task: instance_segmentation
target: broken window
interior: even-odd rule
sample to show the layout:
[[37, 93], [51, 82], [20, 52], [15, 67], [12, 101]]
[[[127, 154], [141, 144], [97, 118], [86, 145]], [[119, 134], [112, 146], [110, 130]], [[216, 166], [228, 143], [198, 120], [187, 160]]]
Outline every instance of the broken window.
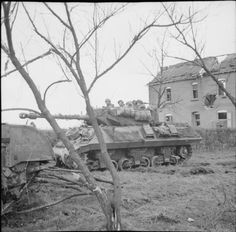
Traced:
[[193, 126], [200, 126], [200, 114], [197, 112], [193, 112], [192, 115]]
[[171, 89], [172, 88], [168, 87], [166, 89], [166, 99], [167, 101], [171, 101]]
[[192, 86], [193, 95], [193, 99], [198, 99], [198, 83], [193, 83]]
[[169, 123], [173, 122], [173, 116], [170, 114], [166, 114], [165, 118], [166, 122], [171, 122]]
[[[226, 83], [225, 79], [219, 79], [220, 85], [224, 87], [225, 89], [226, 87]], [[219, 86], [218, 91], [218, 95], [221, 96], [225, 96], [225, 93]]]
[[213, 108], [215, 100], [216, 100], [216, 94], [207, 94], [204, 98], [204, 105], [207, 107]]

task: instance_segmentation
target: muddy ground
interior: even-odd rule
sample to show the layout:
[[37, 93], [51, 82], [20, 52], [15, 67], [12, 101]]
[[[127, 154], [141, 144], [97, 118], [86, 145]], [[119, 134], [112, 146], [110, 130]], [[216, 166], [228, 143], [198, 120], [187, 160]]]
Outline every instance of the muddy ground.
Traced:
[[[195, 152], [186, 165], [180, 166], [163, 166], [157, 169], [147, 169], [139, 168], [129, 171], [119, 172], [120, 179], [122, 184], [122, 222], [126, 230], [167, 231], [235, 231], [236, 225], [236, 183], [235, 179], [236, 167], [235, 151], [218, 151], [216, 152]], [[11, 214], [1, 218], [2, 231], [75, 231], [104, 230], [104, 217], [95, 197], [92, 195], [72, 198], [58, 205], [29, 213], [21, 214]], [[33, 191], [29, 191], [23, 199], [17, 206], [20, 210], [45, 204], [62, 198], [71, 194], [76, 193], [76, 190], [72, 190], [61, 188], [48, 184], [40, 184]], [[102, 172], [94, 172], [95, 175], [108, 179], [111, 178], [106, 170]], [[109, 184], [102, 184], [104, 187], [109, 188]]]

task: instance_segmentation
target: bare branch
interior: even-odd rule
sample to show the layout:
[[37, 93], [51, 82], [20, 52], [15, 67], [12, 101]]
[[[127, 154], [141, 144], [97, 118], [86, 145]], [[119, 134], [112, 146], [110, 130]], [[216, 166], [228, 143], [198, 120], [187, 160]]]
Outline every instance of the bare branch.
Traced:
[[66, 72], [62, 66], [61, 62], [60, 61], [59, 57], [56, 56], [57, 61], [58, 59], [58, 64], [61, 69], [61, 70], [68, 81], [69, 80], [71, 79], [67, 76]]
[[141, 59], [140, 61], [142, 64], [144, 68], [145, 68], [149, 75], [153, 77], [154, 78], [156, 78], [156, 76], [145, 64]]
[[[49, 50], [49, 51], [43, 54], [32, 59], [28, 61], [24, 64], [20, 67], [22, 67], [26, 66], [31, 63], [39, 59], [51, 54], [51, 50]], [[16, 69], [14, 69], [10, 71], [2, 75], [1, 74], [1, 78], [6, 76], [18, 70]]]
[[66, 188], [70, 188], [78, 191], [81, 192], [81, 188], [77, 187], [77, 185], [70, 183], [66, 183], [66, 181], [58, 180], [55, 179], [50, 177], [44, 178], [40, 177], [36, 177], [35, 180], [35, 182], [40, 183], [44, 183], [45, 185], [45, 183], [57, 185], [57, 187], [60, 187], [61, 184], [61, 187]]
[[168, 105], [175, 105], [182, 101], [182, 99], [176, 99], [176, 100], [171, 102], [169, 101], [165, 101], [161, 102], [159, 108], [162, 109]]
[[[78, 75], [80, 76], [74, 75], [75, 78], [79, 85], [81, 85], [81, 79], [83, 79], [83, 75], [80, 65], [80, 56], [78, 40], [74, 27], [71, 20], [71, 16], [66, 2], [64, 4], [66, 11], [66, 12], [70, 27], [70, 30], [72, 34], [74, 42], [75, 49], [76, 51], [75, 56], [76, 54], [76, 61], [75, 63]], [[85, 85], [85, 81], [83, 84]], [[74, 54], [72, 57], [73, 58]]]
[[81, 182], [76, 181], [71, 179], [69, 179], [65, 177], [50, 173], [47, 173], [47, 177], [55, 177], [55, 178], [63, 180], [69, 183], [71, 183], [77, 185], [83, 184], [83, 185], [87, 187], [88, 185], [86, 181], [85, 182], [84, 178], [80, 178], [80, 180]]
[[8, 56], [10, 52], [11, 54], [15, 55], [12, 39], [11, 32], [10, 24], [10, 20], [9, 16], [11, 2], [6, 2], [8, 3], [2, 3], [3, 9], [4, 14], [5, 18], [4, 22], [6, 30], [6, 34], [8, 43], [8, 49], [5, 48], [3, 44], [1, 44], [1, 48], [7, 53]]
[[4, 111], [23, 111], [21, 110], [25, 111], [29, 111], [35, 113], [39, 115], [41, 115], [41, 113], [35, 110], [28, 108], [6, 108], [8, 109], [4, 109], [0, 110], [3, 112]]
[[45, 102], [46, 98], [47, 90], [48, 92], [49, 88], [56, 84], [64, 82], [71, 82], [71, 80], [67, 80], [69, 79], [65, 80], [62, 80], [56, 81], [50, 84], [46, 89], [44, 93], [43, 101]]
[[90, 92], [92, 88], [96, 81], [113, 68], [125, 57], [136, 43], [148, 32], [151, 27], [167, 27], [174, 26], [180, 22], [182, 17], [180, 17], [180, 18], [177, 22], [173, 22], [170, 24], [161, 25], [159, 24], [155, 24], [156, 22], [156, 18], [153, 22], [146, 26], [136, 34], [131, 42], [131, 43], [126, 49], [121, 56], [117, 59], [107, 68], [101, 73], [99, 75], [95, 76], [93, 80], [88, 89], [88, 92]]
[[63, 49], [66, 50], [65, 38], [66, 36], [66, 29], [67, 29], [66, 27], [63, 33]]
[[111, 181], [102, 179], [103, 178], [97, 177], [93, 176], [95, 177], [93, 178], [99, 182], [109, 183], [109, 184], [113, 185], [115, 184]]
[[43, 2], [43, 3], [54, 16], [66, 27], [69, 29], [71, 29], [69, 25], [64, 21], [62, 19], [59, 15], [55, 13], [56, 12], [52, 10], [46, 2]]
[[[16, 19], [19, 7], [19, 2], [16, 2], [14, 5], [14, 6], [11, 12], [12, 12], [12, 15], [15, 10], [15, 14], [10, 27], [11, 31], [12, 31], [13, 26]], [[16, 6], [16, 11], [15, 9]]]
[[17, 214], [29, 213], [34, 211], [39, 210], [53, 206], [60, 203], [64, 201], [72, 198], [75, 197], [87, 195], [91, 195], [93, 193], [88, 193], [84, 192], [86, 193], [80, 193], [74, 194], [59, 200], [46, 205], [41, 206], [26, 210], [18, 211], [13, 212]]
[[167, 57], [176, 59], [181, 60], [187, 62], [189, 62], [195, 65], [200, 66], [202, 65], [198, 64], [200, 63], [195, 60], [191, 60], [181, 57], [167, 55]]
[[127, 3], [123, 5], [113, 11], [108, 15], [97, 23], [95, 27], [94, 26], [92, 30], [91, 30], [80, 44], [80, 48], [87, 42], [96, 31], [106, 23], [109, 19], [117, 14], [121, 11], [124, 10], [124, 9], [127, 5]]
[[[23, 57], [25, 63], [26, 61], [24, 50], [22, 46], [22, 43], [20, 43], [21, 50]], [[28, 67], [29, 66], [25, 65], [26, 71], [29, 72]]]
[[[98, 63], [97, 59], [98, 55], [98, 42], [97, 29], [95, 32], [95, 42], [94, 40], [95, 47], [94, 54], [95, 70], [95, 76], [99, 75], [98, 74]], [[93, 25], [95, 29], [97, 26], [97, 14], [96, 3], [94, 3], [93, 21]]]
[[47, 43], [52, 47], [51, 51], [53, 51], [62, 59], [69, 69], [75, 78], [77, 79], [78, 77], [76, 73], [72, 67], [71, 66], [69, 62], [62, 53], [58, 50], [56, 46], [43, 35], [39, 32], [34, 23], [30, 15], [29, 14], [29, 13], [23, 3], [22, 2], [25, 11], [33, 27], [35, 32]]
[[112, 12], [104, 18], [98, 23], [86, 34], [88, 35], [85, 35], [83, 40], [80, 43], [78, 47], [78, 49], [76, 49], [76, 51], [72, 56], [73, 59], [75, 55], [76, 55], [79, 50], [80, 49], [81, 49], [84, 44], [86, 44], [95, 32], [107, 22], [105, 21], [107, 21], [112, 17], [116, 15], [117, 13], [125, 8], [127, 4], [125, 4], [123, 5], [117, 9]]
[[[58, 171], [60, 172], [62, 171], [76, 173], [81, 173], [81, 171], [79, 170], [69, 169], [55, 168], [49, 168], [48, 170]], [[98, 177], [94, 175], [94, 179], [101, 182], [108, 183], [113, 185], [113, 182], [109, 180], [102, 179], [101, 177]]]

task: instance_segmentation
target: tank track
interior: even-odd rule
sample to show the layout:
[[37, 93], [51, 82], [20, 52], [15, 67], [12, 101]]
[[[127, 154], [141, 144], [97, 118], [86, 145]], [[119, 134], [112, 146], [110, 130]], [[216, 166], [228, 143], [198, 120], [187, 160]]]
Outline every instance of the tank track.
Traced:
[[[192, 154], [192, 149], [191, 145], [186, 145], [182, 146], [165, 147], [151, 148], [132, 149], [126, 150], [127, 149], [114, 150], [109, 150], [108, 152], [112, 160], [114, 167], [119, 171], [129, 170], [138, 167], [144, 167], [148, 168], [149, 167], [158, 168], [159, 166], [170, 165], [180, 165], [187, 162], [191, 158]], [[101, 160], [101, 156], [100, 152], [93, 153], [84, 155], [85, 159], [84, 160], [90, 170], [98, 170], [105, 169], [105, 164], [103, 164]]]

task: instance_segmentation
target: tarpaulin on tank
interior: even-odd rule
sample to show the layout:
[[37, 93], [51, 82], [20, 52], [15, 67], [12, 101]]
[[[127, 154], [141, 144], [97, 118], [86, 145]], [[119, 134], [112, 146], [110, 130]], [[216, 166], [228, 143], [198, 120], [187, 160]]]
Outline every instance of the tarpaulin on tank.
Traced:
[[190, 126], [186, 126], [184, 127], [176, 127], [179, 135], [181, 137], [197, 138], [200, 137], [198, 133], [191, 127]]
[[141, 132], [141, 127], [137, 126], [127, 126], [125, 127], [103, 127], [102, 129], [105, 139], [106, 142], [113, 142], [130, 141], [141, 141], [143, 140], [143, 136]]

